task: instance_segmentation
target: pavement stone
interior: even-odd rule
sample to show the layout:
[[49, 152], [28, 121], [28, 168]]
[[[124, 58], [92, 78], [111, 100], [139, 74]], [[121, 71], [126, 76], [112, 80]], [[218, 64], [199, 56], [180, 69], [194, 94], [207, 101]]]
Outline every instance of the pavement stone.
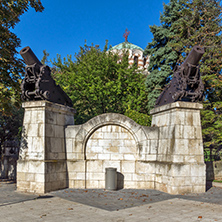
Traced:
[[16, 184], [11, 182], [0, 182], [0, 222], [25, 222], [36, 221], [55, 222], [68, 221], [87, 222], [91, 221], [96, 222], [104, 221], [109, 222], [126, 222], [148, 221], [157, 222], [161, 221], [172, 222], [181, 221], [185, 222], [202, 221], [206, 222], [217, 221], [222, 221], [222, 188], [216, 187], [212, 187], [205, 193], [200, 194], [178, 195], [172, 195], [155, 190], [145, 190], [125, 189], [117, 191], [108, 191], [100, 189], [67, 189], [51, 192], [44, 195], [29, 194], [16, 192]]

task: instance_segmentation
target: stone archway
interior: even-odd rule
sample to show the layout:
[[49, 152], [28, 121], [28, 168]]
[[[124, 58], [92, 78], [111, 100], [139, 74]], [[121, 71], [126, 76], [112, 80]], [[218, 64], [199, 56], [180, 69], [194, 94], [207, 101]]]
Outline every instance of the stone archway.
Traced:
[[135, 163], [138, 159], [139, 151], [135, 139], [131, 133], [126, 129], [121, 126], [117, 125], [113, 125], [109, 124], [101, 127], [94, 131], [90, 136], [87, 141], [85, 150], [86, 170], [85, 169], [86, 175], [85, 177], [86, 181], [86, 188], [105, 188], [105, 169], [108, 167], [113, 167], [117, 168], [118, 182], [118, 187], [121, 188], [125, 187], [126, 188], [132, 187], [133, 179], [133, 174], [135, 174]]
[[153, 137], [151, 130], [134, 122], [133, 120], [123, 115], [114, 113], [109, 113], [96, 116], [83, 125], [75, 126], [68, 126], [66, 135], [67, 137], [66, 141], [72, 142], [72, 152], [67, 151], [68, 170], [69, 172], [70, 187], [89, 188], [105, 188], [105, 167], [116, 167], [118, 172], [124, 176], [124, 187], [129, 188], [148, 187], [153, 188], [153, 167], [146, 163], [147, 155], [155, 157], [156, 154], [149, 154], [153, 152], [151, 149], [151, 137]]

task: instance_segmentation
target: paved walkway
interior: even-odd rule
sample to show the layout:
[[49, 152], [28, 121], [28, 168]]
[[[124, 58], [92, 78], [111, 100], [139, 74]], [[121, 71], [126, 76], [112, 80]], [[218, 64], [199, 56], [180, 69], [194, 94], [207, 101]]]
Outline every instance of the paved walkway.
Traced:
[[19, 221], [24, 222], [46, 221], [61, 222], [69, 221], [80, 222], [101, 222], [123, 222], [127, 221], [138, 222], [148, 221], [157, 222], [172, 222], [176, 221], [180, 222], [207, 221], [222, 221], [222, 188], [216, 187], [212, 187], [205, 193], [197, 195], [172, 195], [154, 190], [139, 190], [125, 189], [118, 191], [93, 190], [93, 189], [84, 190], [76, 189], [67, 189], [49, 193], [42, 196], [15, 192], [16, 184], [9, 182], [0, 182], [0, 221], [3, 222]]

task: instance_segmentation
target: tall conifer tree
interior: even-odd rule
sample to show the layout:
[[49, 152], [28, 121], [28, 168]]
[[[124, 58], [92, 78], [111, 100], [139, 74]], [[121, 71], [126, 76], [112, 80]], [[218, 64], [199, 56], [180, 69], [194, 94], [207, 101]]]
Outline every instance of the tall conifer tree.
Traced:
[[[204, 145], [205, 147], [210, 147], [217, 148], [221, 146], [222, 140], [222, 78], [221, 74], [222, 66], [222, 48], [221, 21], [222, 9], [220, 0], [188, 0], [184, 1], [176, 0], [171, 0], [169, 4], [164, 6], [164, 12], [161, 16], [161, 25], [155, 28], [151, 27], [154, 37], [153, 42], [148, 45], [146, 52], [152, 56], [149, 70], [151, 73], [147, 79], [146, 84], [149, 95], [148, 97], [150, 101], [148, 105], [150, 109], [152, 108], [156, 99], [159, 95], [164, 85], [166, 84], [171, 72], [168, 67], [173, 68], [175, 64], [181, 64], [194, 45], [199, 45], [205, 48], [206, 52], [202, 58], [200, 70], [205, 87], [204, 109], [202, 113], [202, 121]], [[167, 41], [162, 44], [164, 37]], [[166, 67], [168, 68], [169, 72], [166, 72]], [[176, 55], [173, 59], [171, 55]], [[175, 6], [178, 6], [177, 11]]]
[[161, 26], [154, 25], [149, 27], [154, 37], [152, 41], [146, 48], [144, 53], [150, 55], [150, 62], [148, 70], [151, 73], [147, 76], [146, 83], [146, 87], [148, 94], [148, 110], [153, 108], [156, 100], [162, 91], [165, 85], [169, 82], [170, 78], [169, 78], [175, 65], [179, 57], [178, 52], [174, 51], [168, 43], [173, 40], [170, 38], [177, 30], [173, 29], [173, 25], [180, 17], [179, 13], [183, 7], [182, 1], [174, 0], [170, 0], [169, 4], [164, 4], [164, 10], [163, 14], [161, 14], [160, 18]]

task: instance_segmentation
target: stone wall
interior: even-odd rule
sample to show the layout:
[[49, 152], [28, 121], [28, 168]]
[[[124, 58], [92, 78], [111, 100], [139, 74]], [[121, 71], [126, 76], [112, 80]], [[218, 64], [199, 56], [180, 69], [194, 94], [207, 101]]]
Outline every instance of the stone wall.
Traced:
[[70, 149], [67, 152], [67, 159], [69, 178], [69, 187], [76, 188], [105, 188], [105, 169], [109, 167], [113, 167], [117, 168], [119, 179], [118, 187], [131, 188], [154, 188], [154, 168], [146, 161], [151, 160], [156, 161], [156, 156], [158, 133], [158, 129], [155, 127], [150, 128], [139, 125], [126, 116], [119, 114], [109, 113], [111, 114], [103, 114], [92, 119], [83, 125], [75, 126], [68, 126], [66, 129], [66, 147]]
[[23, 124], [23, 132], [19, 158], [17, 165], [17, 190], [30, 192], [43, 193], [67, 187], [67, 174], [66, 157], [65, 138], [64, 129], [66, 125], [74, 124], [73, 109], [65, 106], [45, 101], [36, 101], [32, 102], [27, 102], [22, 104], [25, 109]]
[[203, 149], [202, 135], [200, 117], [200, 109], [202, 109], [202, 104], [183, 102], [177, 102], [158, 107], [151, 111], [152, 117], [152, 126], [157, 126], [159, 129], [159, 142], [157, 159], [155, 167], [156, 169], [155, 188], [173, 194], [182, 193], [196, 193], [205, 192], [206, 178]]
[[66, 135], [67, 159], [69, 179], [69, 187], [76, 188], [105, 188], [105, 167], [116, 167], [118, 172], [122, 175], [124, 188], [158, 189], [171, 194], [205, 192], [205, 166], [203, 156], [203, 149], [200, 118], [200, 111], [202, 105], [193, 103], [179, 102], [175, 103], [156, 108], [151, 112], [153, 116], [152, 123], [152, 127], [148, 127], [140, 126], [127, 117], [119, 114], [104, 114], [96, 117], [82, 125], [76, 126], [68, 126], [66, 129]]
[[139, 125], [129, 118], [123, 115], [114, 113], [109, 113], [100, 115], [93, 118], [86, 123], [81, 125], [74, 125], [74, 120], [73, 116], [74, 110], [68, 107], [44, 101], [23, 103], [25, 110], [23, 140], [21, 148], [21, 158], [18, 162], [17, 177], [17, 189], [20, 191], [43, 193], [67, 187], [74, 188], [105, 188], [105, 169], [109, 167], [116, 167], [118, 172], [118, 188], [155, 189], [174, 194], [205, 192], [206, 175], [204, 160], [200, 118], [200, 111], [202, 105], [194, 103], [178, 102], [155, 108], [151, 113], [153, 115], [151, 128]]

